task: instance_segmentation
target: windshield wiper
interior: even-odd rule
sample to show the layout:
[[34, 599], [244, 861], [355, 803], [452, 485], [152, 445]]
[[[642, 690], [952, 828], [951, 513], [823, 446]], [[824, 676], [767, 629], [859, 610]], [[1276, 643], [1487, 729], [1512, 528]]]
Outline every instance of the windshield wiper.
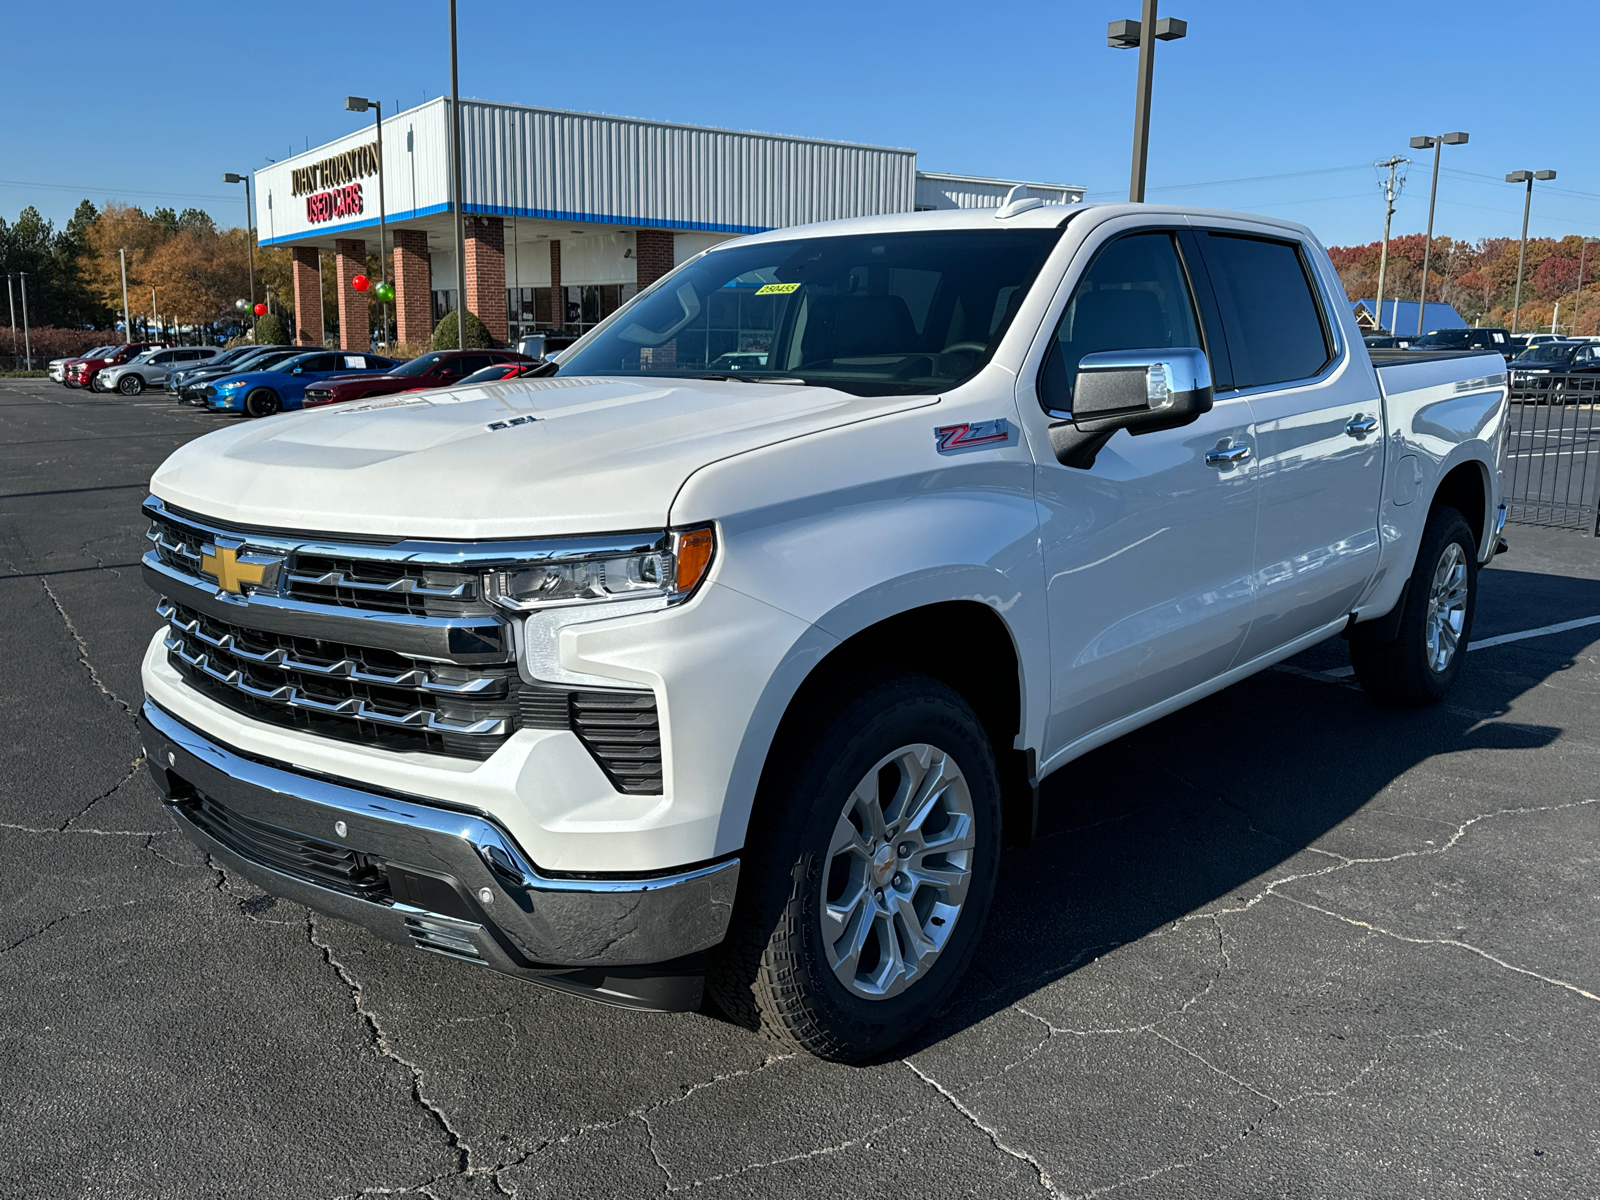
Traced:
[[705, 374], [692, 377], [698, 380], [715, 381], [725, 381], [808, 386], [807, 381], [803, 379], [794, 377], [768, 376], [755, 376], [735, 374]]

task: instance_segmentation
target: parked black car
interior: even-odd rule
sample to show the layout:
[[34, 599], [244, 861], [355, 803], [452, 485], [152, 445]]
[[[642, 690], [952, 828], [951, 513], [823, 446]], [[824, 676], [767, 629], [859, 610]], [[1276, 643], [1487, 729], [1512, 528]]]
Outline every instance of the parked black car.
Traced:
[[1546, 342], [1529, 347], [1512, 359], [1509, 365], [1513, 402], [1538, 403], [1561, 403], [1575, 400], [1579, 394], [1592, 401], [1600, 391], [1600, 344], [1588, 342]]
[[1370, 349], [1409, 349], [1417, 338], [1413, 336], [1398, 335], [1367, 335], [1363, 339], [1364, 344]]
[[309, 352], [307, 347], [285, 346], [253, 346], [248, 348], [248, 352], [224, 364], [208, 364], [205, 369], [186, 373], [175, 387], [169, 382], [168, 389], [179, 401], [204, 407], [206, 403], [205, 390], [208, 384], [218, 379], [251, 370], [266, 370], [289, 358]]

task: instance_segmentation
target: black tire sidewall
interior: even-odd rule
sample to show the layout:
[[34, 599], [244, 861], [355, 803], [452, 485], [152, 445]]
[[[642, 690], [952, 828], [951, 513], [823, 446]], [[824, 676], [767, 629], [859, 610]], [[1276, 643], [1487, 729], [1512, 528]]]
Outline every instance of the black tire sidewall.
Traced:
[[267, 388], [259, 388], [249, 393], [246, 397], [244, 405], [244, 415], [253, 418], [260, 418], [276, 414], [281, 410], [281, 402], [275, 393]]
[[124, 396], [135, 396], [141, 393], [143, 389], [143, 379], [134, 374], [130, 374], [121, 378], [118, 382], [118, 389]]
[[[1454, 507], [1440, 506], [1431, 513], [1424, 528], [1396, 641], [1352, 647], [1353, 657], [1388, 660], [1370, 664], [1357, 661], [1358, 676], [1367, 668], [1379, 698], [1403, 704], [1426, 705], [1442, 702], [1462, 672], [1475, 616], [1478, 568], [1476, 540], [1464, 516]], [[1427, 612], [1434, 573], [1447, 546], [1453, 543], [1460, 545], [1466, 565], [1468, 590], [1464, 624], [1455, 655], [1444, 672], [1435, 672], [1429, 664], [1426, 645]]]
[[[977, 946], [992, 899], [1001, 845], [1001, 803], [993, 752], [976, 715], [957, 693], [931, 678], [900, 671], [862, 687], [795, 765], [794, 786], [781, 802], [794, 806], [768, 831], [772, 880], [765, 907], [777, 918], [762, 958], [762, 972], [775, 991], [801, 995], [807, 1023], [822, 1036], [798, 1039], [812, 1052], [850, 1062], [873, 1056], [903, 1039], [933, 1016], [959, 982]], [[903, 745], [928, 742], [953, 757], [966, 778], [973, 801], [976, 840], [969, 889], [956, 927], [926, 977], [892, 999], [868, 1000], [846, 990], [827, 963], [818, 909], [829, 861], [825, 853], [849, 793], [880, 759]]]

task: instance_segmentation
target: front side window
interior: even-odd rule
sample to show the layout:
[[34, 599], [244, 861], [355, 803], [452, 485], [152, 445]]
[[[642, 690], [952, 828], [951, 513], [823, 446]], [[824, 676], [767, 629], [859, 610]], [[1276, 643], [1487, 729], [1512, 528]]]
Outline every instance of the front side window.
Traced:
[[858, 395], [911, 394], [949, 388], [971, 377], [988, 361], [1060, 233], [1059, 229], [996, 228], [787, 239], [714, 250], [674, 273], [558, 367], [561, 376], [767, 377], [837, 388]]
[[443, 353], [431, 353], [416, 358], [393, 370], [390, 374], [407, 377], [430, 374], [445, 357]]
[[1042, 368], [1039, 390], [1043, 406], [1051, 410], [1070, 411], [1072, 387], [1083, 356], [1104, 351], [1203, 347], [1192, 296], [1171, 233], [1153, 232], [1125, 236], [1102, 248], [1078, 284], [1060, 322]]
[[1293, 243], [1213, 232], [1205, 239], [1207, 263], [1225, 328], [1235, 387], [1244, 388], [1284, 383], [1316, 377], [1332, 358], [1332, 346], [1300, 248]]

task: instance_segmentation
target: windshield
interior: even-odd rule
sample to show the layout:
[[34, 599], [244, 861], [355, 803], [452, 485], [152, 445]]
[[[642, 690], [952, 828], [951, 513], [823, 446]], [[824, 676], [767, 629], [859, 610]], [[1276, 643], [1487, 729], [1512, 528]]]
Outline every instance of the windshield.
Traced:
[[858, 395], [908, 394], [948, 388], [970, 377], [988, 360], [1061, 232], [1055, 229], [973, 229], [792, 239], [717, 249], [690, 263], [633, 304], [559, 366], [558, 375], [772, 378], [832, 387]]
[[389, 374], [397, 376], [414, 376], [429, 373], [445, 356], [441, 353], [434, 353], [421, 356], [389, 372]]
[[263, 371], [278, 368], [288, 360], [305, 356], [306, 352], [302, 350], [279, 350], [266, 353], [239, 366], [250, 371]]
[[1563, 362], [1574, 355], [1579, 347], [1573, 344], [1551, 343], [1543, 343], [1527, 348], [1512, 361], [1519, 363], [1544, 362]]

